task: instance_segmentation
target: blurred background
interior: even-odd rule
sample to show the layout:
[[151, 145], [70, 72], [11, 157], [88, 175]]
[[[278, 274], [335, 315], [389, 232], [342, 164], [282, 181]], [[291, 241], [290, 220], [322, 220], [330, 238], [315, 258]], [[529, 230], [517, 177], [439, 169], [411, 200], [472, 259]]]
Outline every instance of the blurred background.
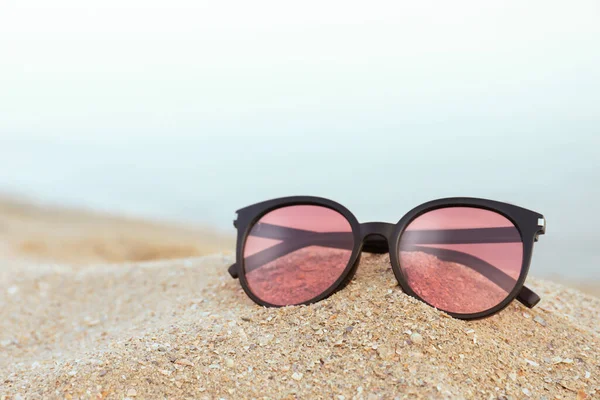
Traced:
[[[17, 250], [61, 259], [90, 246], [98, 257], [118, 260], [114, 247], [145, 246], [133, 259], [150, 259], [232, 249], [234, 210], [271, 197], [303, 194], [329, 197], [345, 205], [362, 221], [382, 220], [393, 222], [422, 202], [445, 196], [476, 196], [511, 202], [545, 214], [549, 230], [536, 247], [531, 274], [573, 280], [600, 279], [600, 214], [600, 3], [594, 0], [561, 1], [445, 2], [254, 1], [120, 0], [10, 0], [0, 3], [0, 193], [5, 199], [0, 212], [0, 239], [5, 253]], [[81, 209], [133, 218], [135, 227], [111, 231], [122, 222], [68, 212], [64, 209]], [[149, 230], [146, 219], [159, 221]], [[84, 243], [82, 236], [97, 235]]]

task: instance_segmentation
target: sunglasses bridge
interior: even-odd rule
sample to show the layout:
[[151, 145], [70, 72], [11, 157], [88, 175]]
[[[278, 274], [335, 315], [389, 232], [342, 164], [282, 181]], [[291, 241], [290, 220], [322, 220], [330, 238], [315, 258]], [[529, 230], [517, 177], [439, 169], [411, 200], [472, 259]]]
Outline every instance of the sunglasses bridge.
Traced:
[[396, 226], [393, 224], [381, 222], [360, 223], [360, 231], [363, 244], [362, 251], [364, 252], [378, 254], [384, 254], [389, 252], [389, 243], [395, 230]]

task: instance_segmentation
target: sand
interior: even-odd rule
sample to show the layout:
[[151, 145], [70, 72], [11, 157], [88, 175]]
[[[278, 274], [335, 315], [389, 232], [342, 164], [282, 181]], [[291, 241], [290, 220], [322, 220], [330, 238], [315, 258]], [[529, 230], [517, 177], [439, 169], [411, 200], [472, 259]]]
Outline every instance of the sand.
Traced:
[[204, 228], [149, 221], [64, 208], [38, 206], [18, 200], [0, 197], [0, 259], [12, 258], [25, 259], [31, 261], [52, 261], [68, 264], [84, 264], [104, 262], [145, 261], [200, 256], [231, 248], [234, 244], [234, 237], [216, 231]]
[[264, 309], [251, 302], [225, 271], [232, 256], [216, 255], [194, 259], [136, 264], [98, 265], [80, 268], [49, 264], [5, 268], [0, 278], [0, 330], [2, 394], [8, 398], [330, 398], [536, 398], [592, 398], [600, 396], [600, 299], [551, 283], [532, 279], [529, 284], [543, 295], [543, 301], [537, 309], [528, 310], [516, 303], [495, 317], [473, 322], [459, 321], [403, 294], [396, 284], [386, 256], [365, 256], [353, 283], [329, 299], [313, 306]]
[[[316, 305], [275, 309], [261, 308], [250, 301], [226, 270], [233, 260], [231, 252], [176, 260], [162, 260], [166, 253], [149, 251], [160, 261], [122, 261], [136, 258], [137, 251], [111, 249], [117, 243], [89, 228], [105, 224], [101, 220], [63, 217], [48, 225], [48, 230], [37, 229], [37, 218], [23, 216], [30, 226], [29, 234], [16, 234], [25, 228], [11, 218], [0, 218], [0, 229], [3, 235], [0, 268], [0, 399], [108, 398], [113, 399], [213, 399], [278, 398], [372, 399], [405, 398], [464, 399], [600, 399], [600, 299], [561, 285], [531, 278], [527, 284], [542, 296], [542, 303], [531, 311], [516, 302], [492, 318], [470, 322], [456, 320], [402, 293], [395, 280], [387, 256], [365, 256], [352, 283], [344, 290]], [[73, 259], [68, 245], [61, 252], [53, 247], [63, 241], [46, 237], [55, 225], [73, 242], [93, 238], [89, 243], [109, 243], [107, 252], [84, 250]], [[122, 242], [164, 249], [159, 227], [147, 243], [127, 240], [136, 230], [130, 222], [116, 222], [115, 226], [124, 233]], [[49, 251], [34, 255], [14, 244], [35, 236]], [[193, 246], [195, 234], [181, 234], [182, 242]], [[169, 235], [179, 235], [176, 228], [168, 228]]]

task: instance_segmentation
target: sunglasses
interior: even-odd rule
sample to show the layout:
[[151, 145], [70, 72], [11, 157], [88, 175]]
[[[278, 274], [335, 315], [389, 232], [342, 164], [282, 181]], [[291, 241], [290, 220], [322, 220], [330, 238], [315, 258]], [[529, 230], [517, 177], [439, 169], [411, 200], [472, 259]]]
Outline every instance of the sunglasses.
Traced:
[[259, 305], [273, 307], [316, 303], [344, 288], [354, 276], [362, 253], [389, 254], [394, 275], [404, 292], [456, 318], [473, 319], [486, 317], [502, 310], [515, 298], [527, 307], [533, 308], [541, 298], [524, 285], [530, 264], [534, 242], [544, 233], [546, 225], [543, 215], [511, 204], [476, 198], [448, 198], [431, 201], [414, 208], [395, 224], [373, 222], [360, 224], [352, 213], [342, 205], [324, 198], [300, 196], [275, 199], [252, 205], [237, 211], [238, 216], [234, 224], [238, 232], [235, 264], [227, 270], [233, 278], [239, 278], [242, 287], [249, 297]]

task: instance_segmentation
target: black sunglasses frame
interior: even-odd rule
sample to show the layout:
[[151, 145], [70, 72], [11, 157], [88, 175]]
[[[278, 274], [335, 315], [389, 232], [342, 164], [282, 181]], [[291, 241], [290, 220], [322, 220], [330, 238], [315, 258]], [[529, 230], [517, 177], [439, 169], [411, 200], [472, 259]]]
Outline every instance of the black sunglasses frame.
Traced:
[[350, 224], [354, 241], [354, 245], [348, 264], [339, 278], [326, 290], [319, 295], [301, 304], [307, 305], [318, 302], [345, 288], [354, 276], [359, 263], [362, 252], [383, 254], [389, 252], [392, 269], [400, 286], [405, 293], [432, 306], [412, 290], [401, 270], [398, 249], [400, 238], [409, 224], [416, 218], [425, 213], [436, 209], [454, 207], [468, 207], [484, 209], [501, 214], [512, 222], [519, 232], [523, 246], [523, 258], [521, 272], [515, 286], [503, 301], [494, 307], [484, 311], [470, 314], [446, 313], [456, 318], [467, 320], [480, 319], [504, 310], [515, 298], [529, 308], [533, 308], [540, 300], [539, 296], [524, 285], [530, 266], [534, 244], [540, 235], [545, 234], [546, 225], [544, 216], [536, 212], [510, 204], [485, 199], [460, 197], [434, 200], [417, 206], [407, 213], [395, 224], [373, 222], [360, 224], [354, 215], [345, 207], [338, 203], [328, 199], [310, 196], [292, 196], [265, 201], [238, 210], [234, 225], [237, 229], [236, 263], [229, 268], [230, 275], [234, 278], [238, 278], [245, 293], [257, 304], [268, 307], [281, 307], [266, 302], [257, 297], [250, 289], [246, 277], [243, 254], [246, 241], [253, 226], [266, 214], [278, 208], [300, 205], [309, 205], [325, 207], [340, 213]]

